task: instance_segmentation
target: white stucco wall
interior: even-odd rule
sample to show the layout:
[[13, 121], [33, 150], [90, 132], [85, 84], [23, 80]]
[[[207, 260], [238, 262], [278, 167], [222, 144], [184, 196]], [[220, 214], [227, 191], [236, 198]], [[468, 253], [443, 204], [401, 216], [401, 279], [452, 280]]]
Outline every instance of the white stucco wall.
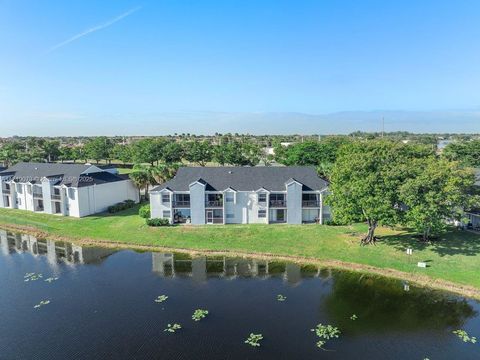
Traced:
[[68, 203], [70, 216], [81, 217], [93, 214], [107, 211], [108, 207], [117, 203], [127, 200], [139, 201], [138, 191], [131, 181], [127, 180], [128, 181], [120, 181], [109, 183], [78, 188], [75, 188], [75, 199], [72, 199], [67, 190], [65, 199]]
[[267, 210], [267, 206], [260, 206], [258, 202], [258, 196], [256, 192], [245, 192], [241, 191], [236, 193], [236, 202], [234, 203], [225, 202], [225, 214], [233, 214], [234, 218], [225, 219], [227, 224], [266, 223], [268, 222], [268, 216], [265, 218], [258, 218], [258, 210], [263, 209]]
[[[173, 222], [173, 216], [172, 207], [173, 195], [171, 191], [164, 189], [163, 191], [150, 193], [150, 202], [151, 218], [163, 218], [163, 211], [170, 211], [170, 222]], [[170, 203], [162, 203], [162, 194], [170, 194]]]
[[197, 225], [201, 225], [206, 223], [205, 218], [205, 186], [198, 182], [191, 184], [190, 189], [190, 193], [191, 223]]

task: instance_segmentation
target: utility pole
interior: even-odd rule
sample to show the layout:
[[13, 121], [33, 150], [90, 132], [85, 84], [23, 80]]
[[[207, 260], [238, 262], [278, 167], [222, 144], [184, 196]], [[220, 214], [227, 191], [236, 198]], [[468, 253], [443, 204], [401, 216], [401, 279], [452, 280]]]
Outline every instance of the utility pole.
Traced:
[[384, 124], [385, 126], [384, 121], [384, 117], [382, 117], [382, 136], [381, 136], [383, 139], [384, 135], [384, 131], [385, 129]]

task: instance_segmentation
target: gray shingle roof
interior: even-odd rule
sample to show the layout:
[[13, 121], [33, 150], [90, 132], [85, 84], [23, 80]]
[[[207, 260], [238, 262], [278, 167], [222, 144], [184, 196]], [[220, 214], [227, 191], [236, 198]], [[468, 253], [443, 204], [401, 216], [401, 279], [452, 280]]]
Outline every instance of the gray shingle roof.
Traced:
[[222, 191], [230, 187], [238, 191], [255, 191], [261, 188], [264, 188], [269, 191], [286, 191], [286, 183], [293, 179], [303, 184], [303, 191], [316, 190], [322, 190], [329, 186], [327, 182], [318, 176], [314, 167], [302, 167], [298, 166], [284, 167], [259, 167], [183, 167], [179, 169], [175, 177], [171, 180], [154, 188], [152, 191], [156, 191], [168, 188], [173, 191], [188, 191], [191, 183], [200, 180], [206, 182], [206, 191]]
[[14, 181], [23, 182], [40, 183], [42, 178], [57, 179], [54, 185], [63, 185], [75, 187], [83, 187], [92, 185], [125, 180], [124, 178], [110, 173], [106, 171], [97, 172], [89, 174], [82, 174], [92, 165], [80, 164], [39, 163], [19, 163], [9, 168], [0, 172], [0, 176], [5, 175], [12, 176]]

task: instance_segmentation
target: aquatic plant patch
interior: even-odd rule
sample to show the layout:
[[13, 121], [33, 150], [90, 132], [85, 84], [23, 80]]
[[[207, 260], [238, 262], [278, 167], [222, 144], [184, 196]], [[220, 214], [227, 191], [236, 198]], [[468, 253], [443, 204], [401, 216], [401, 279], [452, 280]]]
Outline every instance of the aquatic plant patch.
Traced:
[[33, 273], [26, 273], [24, 277], [24, 282], [35, 281], [40, 279], [44, 276], [42, 274], [38, 273], [39, 274]]
[[59, 279], [58, 277], [50, 277], [46, 279], [43, 281], [50, 283]]
[[278, 295], [277, 296], [277, 301], [283, 302], [288, 298], [285, 296], [280, 294]]
[[469, 342], [475, 344], [477, 341], [476, 337], [472, 337], [464, 330], [457, 330], [453, 331], [453, 333], [464, 342]]
[[165, 295], [161, 295], [157, 297], [154, 301], [158, 303], [161, 303], [167, 300], [168, 298], [169, 297]]
[[322, 347], [327, 343], [327, 339], [328, 340], [339, 337], [341, 333], [339, 329], [338, 328], [331, 325], [327, 325], [319, 324], [313, 329], [311, 329], [311, 331], [316, 333], [316, 334], [321, 340], [317, 341], [316, 346], [322, 349], [323, 350], [327, 350]]
[[172, 324], [167, 324], [167, 328], [163, 330], [166, 332], [175, 333], [176, 331], [181, 329], [183, 327], [180, 324], [176, 323]]
[[263, 338], [263, 336], [262, 334], [258, 334], [250, 333], [249, 337], [245, 340], [245, 343], [248, 344], [253, 347], [260, 347], [260, 342]]
[[195, 321], [199, 321], [206, 317], [207, 316], [209, 312], [208, 310], [198, 309], [196, 311], [195, 309], [193, 316], [192, 314], [192, 319]]
[[35, 309], [39, 309], [41, 307], [49, 304], [50, 302], [50, 300], [44, 300], [40, 301], [40, 303], [34, 306]]
[[354, 321], [358, 319], [357, 315], [355, 314], [354, 314], [349, 318], [353, 321]]

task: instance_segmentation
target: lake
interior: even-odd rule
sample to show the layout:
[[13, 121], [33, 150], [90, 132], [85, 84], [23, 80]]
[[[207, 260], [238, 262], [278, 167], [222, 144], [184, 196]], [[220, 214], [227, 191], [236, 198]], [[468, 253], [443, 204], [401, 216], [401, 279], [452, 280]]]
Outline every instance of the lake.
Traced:
[[[477, 301], [438, 291], [418, 288], [399, 281], [375, 276], [287, 263], [249, 259], [202, 256], [193, 258], [184, 254], [151, 253], [78, 246], [68, 243], [37, 239], [31, 236], [0, 231], [0, 359], [183, 359], [431, 359], [480, 359], [480, 344], [464, 343], [451, 331], [461, 329], [480, 339], [480, 305]], [[319, 339], [311, 330], [319, 323], [336, 326], [341, 332], [339, 338], [327, 340], [322, 350], [315, 345]], [[252, 347], [244, 342], [250, 333], [263, 334], [260, 347]], [[191, 319], [195, 309], [206, 309], [210, 313], [198, 323]], [[183, 327], [173, 333], [164, 331], [168, 324], [178, 323]], [[165, 302], [154, 302], [161, 294], [169, 297]], [[287, 298], [278, 302], [278, 294]]]

